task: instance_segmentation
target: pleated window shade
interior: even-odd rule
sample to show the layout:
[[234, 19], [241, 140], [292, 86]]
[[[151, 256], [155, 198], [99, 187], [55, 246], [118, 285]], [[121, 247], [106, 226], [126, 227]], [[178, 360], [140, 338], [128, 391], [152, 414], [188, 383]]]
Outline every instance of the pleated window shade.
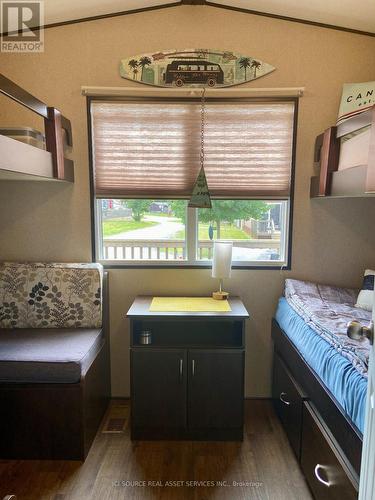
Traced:
[[[200, 166], [201, 127], [200, 101], [136, 101], [106, 102], [95, 101], [91, 103], [95, 189], [97, 197], [182, 198], [190, 197]], [[294, 114], [294, 102], [208, 101], [206, 105], [206, 112], [204, 141], [205, 159], [204, 165], [211, 197], [278, 198], [287, 198], [290, 193]]]

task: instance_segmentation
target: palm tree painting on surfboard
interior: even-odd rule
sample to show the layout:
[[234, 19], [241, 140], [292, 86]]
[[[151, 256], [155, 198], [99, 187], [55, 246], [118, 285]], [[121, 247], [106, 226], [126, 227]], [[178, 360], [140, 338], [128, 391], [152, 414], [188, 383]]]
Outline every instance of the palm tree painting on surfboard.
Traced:
[[275, 70], [273, 66], [257, 58], [243, 55], [231, 51], [214, 49], [186, 49], [182, 50], [166, 50], [153, 53], [131, 56], [120, 61], [120, 74], [123, 78], [145, 84], [163, 87], [225, 87], [248, 82], [261, 77]]
[[[257, 78], [257, 70], [261, 67], [263, 63], [255, 59], [253, 59], [249, 57], [241, 57], [239, 60], [239, 67], [244, 70], [244, 80], [245, 82]], [[249, 68], [253, 69], [253, 78], [247, 78], [247, 71]]]

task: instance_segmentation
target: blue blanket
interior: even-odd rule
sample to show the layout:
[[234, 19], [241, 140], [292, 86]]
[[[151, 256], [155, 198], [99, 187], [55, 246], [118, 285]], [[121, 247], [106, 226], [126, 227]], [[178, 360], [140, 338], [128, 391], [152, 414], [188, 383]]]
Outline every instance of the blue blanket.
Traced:
[[279, 325], [300, 353], [303, 358], [316, 374], [327, 388], [343, 411], [362, 434], [363, 434], [367, 386], [367, 380], [357, 371], [349, 360], [343, 356], [331, 345], [310, 327], [304, 320], [288, 303], [285, 298], [281, 298], [275, 316]]
[[287, 279], [285, 283], [285, 297], [290, 306], [297, 312], [312, 329], [332, 346], [343, 356], [348, 359], [361, 375], [367, 376], [370, 347], [369, 341], [365, 338], [361, 340], [352, 340], [347, 335], [347, 324], [354, 319], [364, 324], [368, 324], [371, 320], [371, 312], [354, 307], [358, 293], [357, 290], [321, 285], [309, 282], [291, 279]]

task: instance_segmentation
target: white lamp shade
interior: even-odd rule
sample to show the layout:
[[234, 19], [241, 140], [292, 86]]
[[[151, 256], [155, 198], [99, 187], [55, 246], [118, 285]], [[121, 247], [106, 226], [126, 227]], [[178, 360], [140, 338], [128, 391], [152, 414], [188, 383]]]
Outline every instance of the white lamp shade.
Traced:
[[212, 277], [222, 279], [231, 277], [232, 250], [232, 242], [227, 242], [216, 241], [214, 244], [213, 256], [212, 273]]

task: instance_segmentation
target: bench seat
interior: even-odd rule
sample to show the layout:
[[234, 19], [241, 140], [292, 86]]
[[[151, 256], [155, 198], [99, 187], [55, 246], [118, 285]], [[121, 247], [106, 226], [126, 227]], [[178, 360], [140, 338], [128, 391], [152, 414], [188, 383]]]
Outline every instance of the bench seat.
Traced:
[[109, 305], [108, 273], [104, 273], [101, 264], [63, 263], [0, 263], [0, 459], [12, 459], [85, 460], [106, 410], [111, 391], [110, 369]]
[[102, 329], [89, 328], [37, 329], [0, 329], [0, 383], [78, 383], [85, 374], [103, 345], [104, 337]]

